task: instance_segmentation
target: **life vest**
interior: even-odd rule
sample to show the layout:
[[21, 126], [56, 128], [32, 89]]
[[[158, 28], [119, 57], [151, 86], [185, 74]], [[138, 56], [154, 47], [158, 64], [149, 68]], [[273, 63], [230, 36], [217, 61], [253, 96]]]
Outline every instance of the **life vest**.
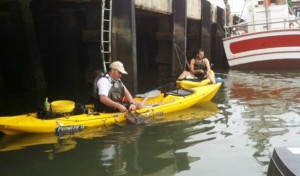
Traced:
[[122, 84], [121, 80], [116, 80], [118, 81], [112, 81], [112, 86], [109, 92], [108, 97], [114, 101], [117, 102], [122, 103], [124, 99], [125, 91], [123, 83]]
[[197, 59], [195, 59], [194, 68], [194, 70], [203, 69], [201, 70], [207, 71], [206, 63], [205, 62], [203, 58], [202, 61], [200, 61]]
[[112, 80], [110, 76], [107, 74], [101, 74], [95, 79], [94, 86], [94, 92], [95, 104], [94, 102], [95, 107], [98, 111], [111, 112], [115, 111], [116, 110], [112, 108], [105, 105], [99, 101], [98, 89], [97, 84], [98, 80], [104, 77], [105, 78], [109, 80], [112, 85], [109, 91], [108, 96], [110, 99], [121, 104], [124, 103], [125, 89], [125, 88], [121, 80]]
[[204, 60], [206, 59], [203, 59], [200, 61], [196, 59], [195, 58], [194, 69], [194, 70], [198, 70], [201, 69], [205, 72], [203, 73], [198, 73], [194, 76], [196, 76], [200, 79], [204, 79], [203, 78], [206, 74], [207, 69], [205, 61]]

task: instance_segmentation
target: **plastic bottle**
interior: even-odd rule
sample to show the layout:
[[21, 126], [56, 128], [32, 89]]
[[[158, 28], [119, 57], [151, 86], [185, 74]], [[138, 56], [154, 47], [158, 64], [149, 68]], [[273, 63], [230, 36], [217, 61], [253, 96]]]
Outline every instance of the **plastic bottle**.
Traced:
[[50, 109], [50, 103], [48, 102], [48, 98], [47, 96], [44, 103], [44, 107], [46, 111], [49, 111]]

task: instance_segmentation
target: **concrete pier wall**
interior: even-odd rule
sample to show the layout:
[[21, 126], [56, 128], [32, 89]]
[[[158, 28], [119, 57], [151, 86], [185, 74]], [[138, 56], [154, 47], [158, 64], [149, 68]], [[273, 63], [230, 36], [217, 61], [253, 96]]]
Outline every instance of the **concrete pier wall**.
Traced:
[[135, 0], [135, 4], [138, 9], [146, 10], [150, 11], [155, 12], [166, 14], [171, 14], [172, 12], [172, 0]]
[[[171, 0], [135, 0], [135, 2], [136, 8], [144, 10], [166, 14], [171, 14], [173, 13], [172, 6], [173, 1]], [[187, 0], [189, 1], [184, 1], [182, 2], [186, 2], [186, 8], [184, 9], [188, 9], [187, 12], [186, 17], [189, 18], [201, 20], [201, 0]], [[185, 7], [180, 7], [183, 8]]]

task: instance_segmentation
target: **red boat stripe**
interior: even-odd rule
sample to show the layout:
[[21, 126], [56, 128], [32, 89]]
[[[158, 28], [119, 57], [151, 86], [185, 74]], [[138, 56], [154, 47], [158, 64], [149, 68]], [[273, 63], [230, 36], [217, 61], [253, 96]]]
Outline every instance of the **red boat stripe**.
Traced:
[[299, 47], [300, 45], [300, 35], [286, 35], [284, 36], [275, 36], [265, 37], [250, 39], [242, 41], [235, 42], [230, 44], [230, 49], [233, 54], [239, 53], [242, 52], [254, 50], [271, 48], [284, 47]]
[[260, 56], [260, 55], [263, 56], [271, 54], [281, 54], [288, 53], [286, 54], [291, 53], [297, 53], [300, 51], [298, 50], [290, 50], [288, 51], [271, 52], [258, 53], [254, 54], [249, 54], [245, 56], [237, 57], [231, 58], [233, 59], [228, 59], [228, 61], [236, 60], [241, 59], [245, 57]]

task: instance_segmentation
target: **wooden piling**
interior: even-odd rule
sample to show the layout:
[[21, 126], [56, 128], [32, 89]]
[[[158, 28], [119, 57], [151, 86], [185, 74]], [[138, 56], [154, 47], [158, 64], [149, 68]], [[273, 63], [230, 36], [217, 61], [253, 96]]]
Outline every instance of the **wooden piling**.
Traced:
[[112, 59], [121, 61], [124, 65], [129, 75], [123, 76], [122, 80], [130, 91], [133, 93], [137, 93], [137, 77], [136, 44], [136, 34], [135, 27], [136, 29], [135, 18], [135, 6], [134, 1], [130, 0], [113, 0], [112, 27]]
[[187, 24], [187, 20], [186, 1], [178, 0], [173, 0], [173, 35], [172, 60], [172, 76], [174, 79], [178, 77], [185, 68], [186, 47]]
[[210, 61], [211, 57], [211, 20], [211, 3], [206, 0], [202, 0], [201, 17], [202, 15], [201, 22], [201, 49], [202, 47], [205, 53], [205, 57], [209, 59]]

